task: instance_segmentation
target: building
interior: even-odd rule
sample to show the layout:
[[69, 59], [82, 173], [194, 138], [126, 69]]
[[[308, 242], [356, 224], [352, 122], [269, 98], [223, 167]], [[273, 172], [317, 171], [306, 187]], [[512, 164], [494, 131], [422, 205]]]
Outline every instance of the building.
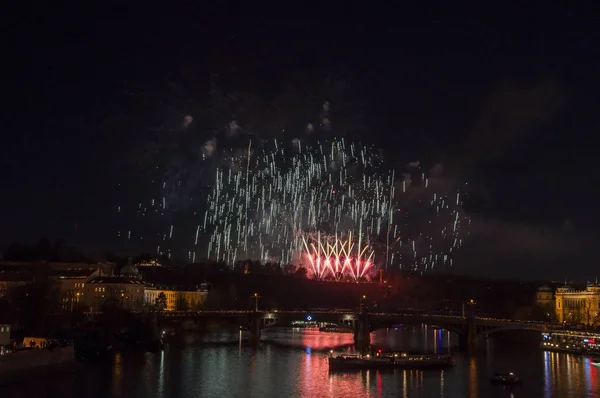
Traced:
[[129, 264], [124, 267], [118, 276], [99, 276], [92, 279], [84, 284], [84, 290], [85, 304], [89, 311], [94, 312], [101, 311], [103, 305], [112, 302], [129, 310], [138, 310], [142, 308], [144, 304], [144, 284], [139, 276], [139, 272], [135, 266]]
[[96, 263], [74, 262], [57, 262], [35, 261], [12, 262], [4, 261], [0, 263], [0, 268], [5, 269], [10, 269], [14, 271], [25, 272], [32, 272], [38, 275], [50, 275], [61, 272], [86, 271], [92, 272], [99, 268], [103, 274], [108, 275], [114, 273], [116, 263], [104, 262]]
[[96, 276], [112, 274], [115, 264], [111, 263], [69, 263], [37, 261], [31, 262], [5, 262], [0, 262], [0, 297], [6, 294], [9, 289], [13, 287], [20, 286], [32, 283], [37, 280], [44, 280], [48, 278], [58, 283], [60, 291], [62, 304], [65, 309], [70, 309], [77, 304], [77, 292], [80, 298], [83, 293], [83, 288], [86, 280]]
[[136, 265], [138, 268], [149, 267], [162, 267], [162, 266], [157, 260], [151, 259], [153, 260], [142, 261], [136, 264]]
[[165, 295], [167, 300], [165, 311], [167, 311], [198, 309], [206, 299], [208, 294], [208, 289], [204, 287], [183, 288], [164, 286], [147, 286], [145, 292], [145, 303], [149, 306], [155, 305], [157, 299], [161, 293]]
[[29, 284], [34, 282], [34, 275], [30, 272], [25, 271], [23, 272], [11, 270], [0, 270], [0, 297], [5, 296], [9, 290], [15, 287]]
[[0, 346], [7, 345], [10, 343], [10, 330], [11, 326], [8, 324], [0, 324]]
[[95, 278], [102, 276], [102, 268], [98, 268], [93, 271], [87, 270], [80, 270], [60, 271], [51, 277], [57, 284], [59, 289], [61, 305], [65, 310], [72, 311], [79, 308], [85, 308], [85, 287], [86, 283]]
[[579, 323], [592, 326], [600, 324], [600, 285], [597, 280], [595, 284], [588, 284], [585, 289], [578, 289], [566, 284], [562, 287], [557, 289], [555, 294], [556, 300], [555, 308], [557, 317], [559, 322], [574, 323]]
[[549, 287], [545, 285], [537, 289], [536, 298], [536, 304], [539, 306], [544, 307], [555, 304], [554, 303], [554, 297], [552, 288]]

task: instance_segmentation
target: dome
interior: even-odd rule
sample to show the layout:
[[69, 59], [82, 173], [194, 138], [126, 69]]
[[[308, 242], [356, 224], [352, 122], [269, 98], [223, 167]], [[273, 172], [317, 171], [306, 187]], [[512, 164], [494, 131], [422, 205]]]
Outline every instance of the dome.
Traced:
[[546, 285], [544, 285], [538, 288], [539, 293], [540, 292], [551, 292], [552, 290], [551, 288]]
[[139, 271], [136, 266], [135, 266], [131, 264], [127, 264], [121, 269], [120, 274], [122, 276], [138, 276], [139, 272]]

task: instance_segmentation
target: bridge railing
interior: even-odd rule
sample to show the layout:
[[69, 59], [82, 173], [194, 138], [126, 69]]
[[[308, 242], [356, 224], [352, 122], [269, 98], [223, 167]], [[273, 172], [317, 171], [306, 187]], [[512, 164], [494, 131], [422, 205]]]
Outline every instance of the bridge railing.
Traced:
[[[400, 312], [370, 312], [368, 315], [378, 317], [395, 317], [449, 320], [459, 320], [466, 319], [459, 315], [442, 314], [436, 313], [430, 314], [426, 313]], [[164, 311], [156, 313], [165, 316], [181, 316], [202, 315], [246, 315], [256, 312], [252, 310], [194, 310], [192, 311]], [[259, 310], [258, 313], [262, 313], [288, 315], [296, 314], [301, 315], [309, 314], [313, 316], [315, 315], [324, 314], [328, 315], [337, 314], [343, 315], [348, 314], [356, 314], [358, 310], [330, 310], [319, 309], [315, 310]], [[484, 317], [474, 317], [477, 322], [490, 323], [517, 324], [529, 325], [550, 326], [554, 328], [563, 328], [561, 324], [539, 321], [516, 320], [500, 318]]]

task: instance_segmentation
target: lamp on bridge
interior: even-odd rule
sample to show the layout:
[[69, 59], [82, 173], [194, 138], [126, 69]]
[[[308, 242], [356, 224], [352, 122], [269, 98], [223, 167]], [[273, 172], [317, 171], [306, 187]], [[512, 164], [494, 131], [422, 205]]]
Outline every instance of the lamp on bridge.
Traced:
[[258, 294], [259, 293], [254, 293], [252, 297], [255, 301], [255, 312], [258, 312], [258, 301], [260, 297]]
[[[476, 302], [472, 299], [470, 299], [467, 303], [463, 302], [462, 309], [462, 314], [463, 318], [468, 317], [473, 317], [475, 314]], [[467, 307], [465, 312], [465, 303]]]
[[363, 294], [361, 297], [359, 307], [361, 312], [362, 312], [366, 304], [366, 302], [367, 296]]

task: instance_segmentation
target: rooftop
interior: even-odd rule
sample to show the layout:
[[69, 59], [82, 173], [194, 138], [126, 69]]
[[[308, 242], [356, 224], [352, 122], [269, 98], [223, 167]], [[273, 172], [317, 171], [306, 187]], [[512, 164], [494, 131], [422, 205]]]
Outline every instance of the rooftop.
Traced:
[[64, 279], [75, 278], [79, 279], [82, 278], [86, 278], [93, 274], [93, 270], [65, 270], [61, 271], [56, 271], [52, 273], [52, 276], [59, 279]]
[[25, 272], [0, 271], [0, 282], [16, 282], [20, 281], [29, 282], [34, 280], [33, 276], [31, 273]]
[[185, 286], [183, 285], [156, 285], [148, 284], [147, 289], [161, 290], [184, 291], [208, 291], [208, 287], [206, 284], [190, 286], [190, 285]]
[[88, 284], [125, 284], [144, 285], [144, 282], [138, 279], [133, 277], [121, 276], [104, 276], [98, 277], [93, 279], [88, 282]]

